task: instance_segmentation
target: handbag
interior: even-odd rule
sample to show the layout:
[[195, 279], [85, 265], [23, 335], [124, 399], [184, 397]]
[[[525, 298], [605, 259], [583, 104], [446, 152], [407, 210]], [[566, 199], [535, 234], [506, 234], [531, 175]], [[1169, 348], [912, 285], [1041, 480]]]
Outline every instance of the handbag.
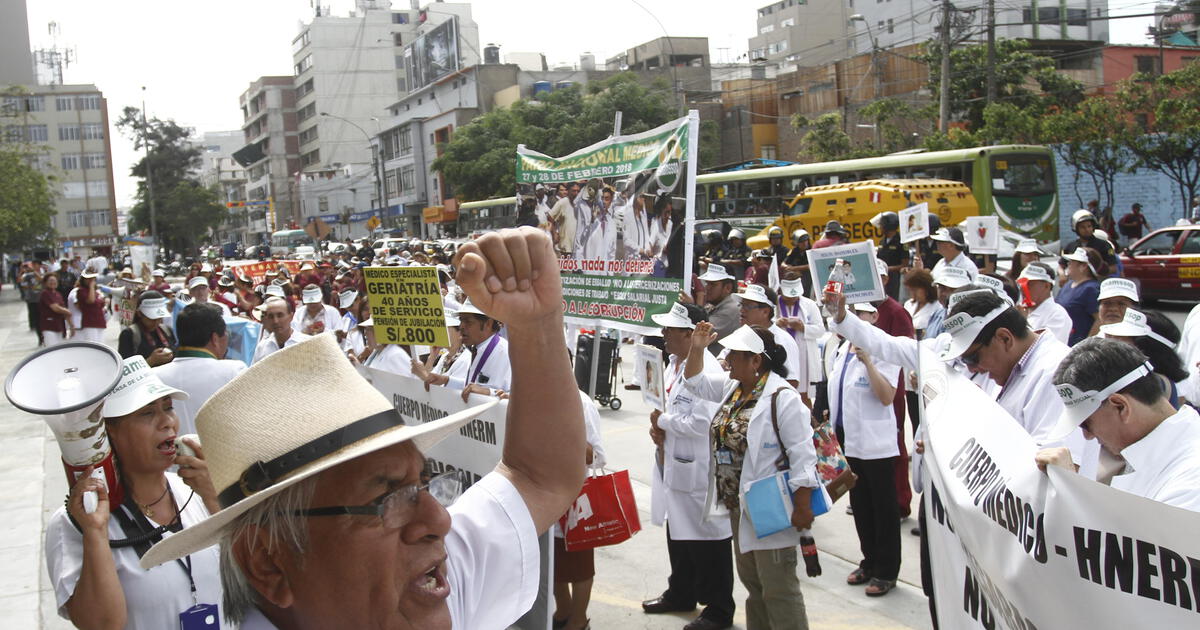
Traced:
[[848, 492], [857, 483], [857, 475], [851, 470], [834, 431], [830, 423], [826, 421], [818, 424], [814, 429], [813, 440], [817, 455], [817, 472], [829, 495], [832, 502], [836, 502], [839, 498]]
[[641, 529], [640, 521], [627, 470], [587, 477], [577, 499], [558, 522], [564, 534], [564, 546], [567, 551], [580, 551], [618, 544], [627, 540]]

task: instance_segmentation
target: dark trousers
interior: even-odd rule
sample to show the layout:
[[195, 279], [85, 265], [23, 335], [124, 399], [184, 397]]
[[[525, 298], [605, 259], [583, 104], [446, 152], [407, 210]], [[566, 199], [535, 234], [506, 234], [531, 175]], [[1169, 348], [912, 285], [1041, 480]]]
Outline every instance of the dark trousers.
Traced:
[[37, 333], [39, 345], [43, 343], [43, 336], [40, 327], [40, 321], [39, 302], [26, 302], [27, 306], [27, 312], [29, 324], [29, 328]]
[[847, 457], [852, 471], [858, 476], [858, 481], [849, 493], [856, 528], [864, 560], [859, 565], [868, 576], [888, 580], [897, 579], [901, 559], [900, 552], [900, 520], [897, 502], [894, 475], [896, 457], [877, 459], [862, 459]]
[[922, 589], [927, 598], [933, 630], [939, 630], [935, 600], [935, 594], [931, 566], [931, 561], [927, 536], [927, 524], [924, 496], [920, 502], [918, 519], [921, 532], [920, 545], [920, 553], [921, 583]]
[[667, 590], [662, 597], [671, 603], [686, 607], [698, 603], [706, 606], [700, 616], [722, 623], [732, 623], [735, 610], [735, 603], [732, 595], [733, 585], [732, 539], [714, 540], [674, 540], [671, 536], [669, 520], [667, 530], [667, 544], [671, 570]]

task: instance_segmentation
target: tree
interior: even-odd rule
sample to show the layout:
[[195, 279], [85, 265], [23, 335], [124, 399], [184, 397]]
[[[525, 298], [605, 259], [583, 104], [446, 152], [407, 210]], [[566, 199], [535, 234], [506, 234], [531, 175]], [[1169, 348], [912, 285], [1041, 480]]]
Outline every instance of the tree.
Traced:
[[146, 155], [132, 166], [131, 175], [140, 178], [134, 206], [130, 211], [129, 231], [149, 229], [151, 225], [146, 178], [148, 170], [152, 180], [158, 233], [153, 235], [161, 245], [171, 250], [190, 250], [198, 246], [209, 231], [224, 220], [227, 212], [215, 192], [204, 188], [194, 176], [201, 164], [201, 150], [191, 142], [192, 130], [179, 126], [174, 120], [144, 119], [141, 110], [126, 106], [116, 124], [133, 142], [135, 150], [149, 149]]
[[[54, 240], [52, 217], [56, 214], [55, 207], [54, 178], [39, 171], [34, 165], [47, 154], [46, 147], [32, 143], [24, 131], [25, 122], [19, 118], [20, 112], [4, 110], [0, 127], [5, 132], [0, 138], [0, 251], [16, 252], [31, 247], [51, 244]], [[3, 90], [4, 96], [23, 96], [28, 92], [17, 85]]]
[[821, 115], [814, 119], [809, 119], [799, 114], [795, 115], [791, 122], [794, 129], [805, 132], [800, 141], [799, 157], [807, 157], [816, 162], [832, 161], [859, 157], [861, 151], [871, 152], [869, 148], [858, 147], [843, 129], [841, 113], [832, 112]]
[[1142, 125], [1145, 133], [1132, 135], [1125, 147], [1137, 158], [1137, 165], [1149, 169], [1161, 171], [1175, 182], [1181, 201], [1181, 218], [1186, 215], [1200, 183], [1200, 65], [1189, 64], [1180, 70], [1156, 77], [1138, 75], [1123, 83], [1118, 90], [1116, 99], [1128, 117]]
[[917, 108], [899, 98], [885, 97], [874, 101], [858, 110], [859, 115], [872, 121], [875, 126], [880, 143], [874, 152], [877, 156], [915, 148], [915, 140], [914, 127], [920, 127], [933, 120], [928, 108]]
[[[431, 168], [441, 173], [458, 199], [474, 200], [512, 195], [515, 189], [516, 148], [519, 143], [550, 156], [566, 155], [611, 136], [616, 111], [622, 111], [622, 134], [633, 134], [649, 130], [678, 117], [668, 84], [660, 80], [648, 88], [639, 84], [634, 73], [622, 73], [605, 80], [553, 91], [482, 115], [457, 130]], [[719, 134], [710, 129], [707, 134], [702, 124], [699, 150], [702, 164], [707, 159], [716, 160], [714, 146], [719, 145]]]
[[[1133, 158], [1126, 147], [1133, 137], [1133, 129], [1118, 103], [1108, 96], [1096, 96], [1080, 102], [1075, 108], [1058, 112], [1042, 120], [1044, 134], [1060, 158], [1088, 176], [1101, 199], [1101, 206], [1105, 212], [1112, 213], [1116, 176], [1129, 170]], [[1077, 199], [1081, 208], [1085, 203], [1076, 188]]]

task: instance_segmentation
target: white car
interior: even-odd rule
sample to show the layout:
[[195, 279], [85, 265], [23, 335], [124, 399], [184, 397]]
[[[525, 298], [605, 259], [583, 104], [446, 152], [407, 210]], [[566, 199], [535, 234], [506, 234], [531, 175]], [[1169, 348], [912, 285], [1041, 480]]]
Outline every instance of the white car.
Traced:
[[310, 245], [300, 245], [295, 247], [293, 256], [298, 260], [316, 260], [316, 255], [314, 247]]

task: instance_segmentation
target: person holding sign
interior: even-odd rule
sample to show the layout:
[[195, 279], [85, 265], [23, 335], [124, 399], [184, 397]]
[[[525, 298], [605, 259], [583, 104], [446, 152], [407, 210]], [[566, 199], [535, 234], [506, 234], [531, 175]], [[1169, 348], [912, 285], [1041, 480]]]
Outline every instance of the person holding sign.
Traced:
[[[1117, 456], [1110, 485], [1114, 488], [1156, 501], [1200, 513], [1200, 414], [1185, 404], [1179, 411], [1172, 407], [1145, 356], [1131, 345], [1108, 339], [1090, 338], [1074, 346], [1052, 377], [1065, 409], [1051, 435], [1064, 436], [1081, 429], [1087, 438], [1098, 440], [1107, 456]], [[1063, 447], [1040, 450], [1034, 459], [1041, 470], [1052, 464], [1074, 473], [1071, 454]]]
[[942, 228], [937, 230], [931, 238], [934, 242], [937, 253], [942, 257], [933, 267], [933, 273], [936, 278], [940, 269], [947, 266], [957, 267], [966, 271], [973, 282], [978, 273], [978, 267], [965, 253], [966, 245], [962, 231], [958, 228]]
[[[743, 326], [720, 342], [728, 351], [729, 375], [704, 372], [706, 348], [717, 339], [711, 322], [699, 322], [693, 332], [684, 374], [686, 387], [699, 398], [721, 403], [710, 427], [711, 456], [713, 463], [706, 506], [729, 511], [738, 574], [748, 593], [746, 604], [747, 628], [808, 629], [806, 612], [797, 574], [797, 552], [801, 532], [813, 525], [812, 492], [819, 488], [810, 412], [794, 388], [785, 381], [787, 356], [772, 333], [761, 327]], [[791, 495], [791, 527], [759, 537], [744, 507], [742, 488], [786, 471], [786, 486]]]
[[[735, 608], [733, 597], [732, 533], [727, 516], [705, 518], [705, 505], [711, 464], [708, 452], [709, 424], [718, 408], [716, 403], [699, 399], [685, 387], [683, 369], [691, 348], [691, 336], [696, 324], [708, 321], [707, 313], [697, 305], [676, 303], [668, 313], [652, 315], [653, 322], [660, 324], [669, 361], [664, 371], [666, 408], [650, 412], [651, 435], [660, 452], [653, 475], [651, 512], [654, 523], [667, 526], [667, 550], [671, 568], [667, 589], [661, 596], [641, 603], [646, 614], [693, 611], [699, 601], [707, 605], [697, 619], [686, 625], [685, 630], [716, 630], [731, 627]], [[712, 353], [703, 352], [703, 371], [712, 378], [720, 378], [723, 372]]]
[[292, 326], [296, 331], [310, 336], [329, 331], [337, 330], [341, 315], [336, 307], [323, 303], [323, 295], [321, 287], [315, 284], [307, 284], [301, 292], [301, 300], [304, 306], [299, 318], [293, 318]]

